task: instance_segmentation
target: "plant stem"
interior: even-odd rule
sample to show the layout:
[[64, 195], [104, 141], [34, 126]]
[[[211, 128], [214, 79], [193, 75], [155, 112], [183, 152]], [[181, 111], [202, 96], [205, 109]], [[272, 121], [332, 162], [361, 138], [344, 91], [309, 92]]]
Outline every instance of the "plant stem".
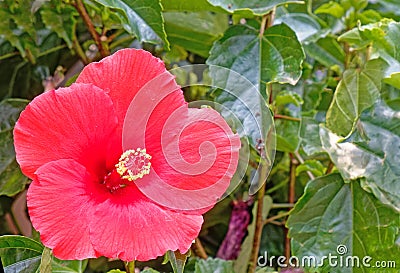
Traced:
[[105, 57], [111, 54], [110, 53], [103, 45], [99, 34], [96, 30], [92, 22], [82, 1], [83, 0], [76, 0], [74, 4], [73, 4], [82, 18], [86, 26], [87, 26], [88, 30], [96, 44], [102, 57]]
[[126, 273], [135, 273], [135, 261], [128, 261], [130, 262], [125, 262], [125, 265]]
[[330, 160], [326, 171], [325, 174], [327, 174], [331, 173], [334, 166], [334, 163], [331, 161]]
[[283, 119], [293, 121], [299, 122], [302, 120], [299, 118], [293, 117], [284, 115], [276, 114], [274, 115], [274, 119]]
[[257, 267], [257, 263], [259, 251], [261, 239], [263, 227], [263, 218], [262, 216], [265, 191], [265, 185], [266, 185], [265, 181], [267, 177], [268, 169], [267, 164], [263, 163], [262, 164], [259, 171], [259, 182], [262, 185], [258, 192], [257, 197], [257, 210], [255, 222], [255, 231], [254, 235], [252, 251], [249, 262], [249, 268], [248, 273], [255, 273], [256, 267]]
[[[304, 160], [298, 152], [296, 151], [294, 154], [299, 162], [302, 164], [304, 163]], [[307, 171], [307, 173], [311, 180], [314, 180], [315, 178], [315, 176], [309, 171]]]
[[[290, 161], [290, 175], [289, 182], [288, 199], [288, 203], [290, 204], [294, 204], [295, 202], [295, 196], [296, 176], [296, 169], [298, 165], [298, 161], [295, 159], [294, 155], [290, 153], [289, 155], [291, 160]], [[291, 252], [290, 238], [287, 235], [288, 231], [285, 226], [284, 228], [285, 236], [285, 255], [287, 259], [288, 260], [289, 260]]]
[[60, 45], [49, 49], [42, 52], [38, 54], [38, 57], [41, 57], [52, 53], [58, 51], [67, 47], [65, 44], [64, 45]]
[[90, 61], [83, 50], [78, 41], [76, 37], [73, 40], [73, 48], [77, 54], [84, 65], [86, 65], [90, 63]]
[[194, 245], [192, 247], [197, 256], [203, 259], [207, 259], [208, 257], [208, 256], [199, 238], [196, 238], [195, 241]]
[[265, 225], [271, 223], [278, 219], [286, 217], [289, 215], [289, 210], [288, 212], [282, 213], [279, 214], [271, 217], [267, 219], [262, 223]]
[[280, 209], [291, 208], [295, 205], [288, 203], [274, 203], [273, 205], [272, 203], [271, 209]]
[[12, 53], [5, 54], [0, 56], [0, 60], [2, 60], [16, 56], [20, 55], [19, 54], [19, 52], [10, 52]]

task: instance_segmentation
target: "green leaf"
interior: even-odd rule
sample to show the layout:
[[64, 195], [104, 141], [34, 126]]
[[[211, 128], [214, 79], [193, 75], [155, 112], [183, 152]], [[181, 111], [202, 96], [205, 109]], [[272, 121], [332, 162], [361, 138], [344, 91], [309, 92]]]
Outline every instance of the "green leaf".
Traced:
[[283, 119], [279, 119], [275, 121], [276, 137], [276, 148], [278, 151], [289, 152], [293, 152], [297, 151], [300, 142], [299, 135], [300, 123], [296, 121], [285, 120]]
[[190, 251], [186, 254], [181, 254], [178, 249], [177, 251], [168, 251], [166, 254], [164, 262], [165, 263], [169, 261], [170, 263], [174, 273], [183, 273], [186, 261], [188, 257], [189, 255], [190, 257]]
[[236, 13], [245, 14], [264, 15], [268, 13], [275, 7], [281, 5], [293, 3], [300, 4], [304, 3], [304, 1], [294, 0], [250, 0], [246, 1], [238, 0], [208, 0], [208, 2], [215, 6], [220, 7], [227, 11], [231, 13], [235, 12]]
[[367, 110], [363, 113], [357, 126], [357, 130], [345, 140], [322, 127], [320, 131], [322, 145], [329, 154], [332, 160], [345, 179], [351, 179], [364, 178], [362, 185], [363, 188], [371, 192], [383, 203], [391, 206], [400, 212], [400, 177], [400, 170], [398, 166], [400, 145], [400, 131], [398, 125], [400, 122], [400, 112], [393, 110], [380, 101], [373, 107]]
[[12, 129], [21, 112], [25, 107], [27, 105], [28, 101], [17, 99], [8, 99], [0, 102], [0, 195], [13, 196], [25, 188], [25, 184], [29, 181], [21, 172], [18, 165], [15, 160], [15, 153], [14, 149]]
[[215, 259], [211, 258], [209, 258], [205, 260], [203, 259], [199, 259], [195, 265], [195, 273], [236, 273], [233, 269], [233, 263], [232, 261], [228, 261], [216, 258]]
[[282, 90], [284, 91], [279, 92], [274, 99], [274, 104], [277, 106], [283, 106], [287, 104], [293, 104], [298, 107], [302, 105], [304, 101], [303, 100], [298, 94], [292, 91], [286, 90]]
[[275, 19], [274, 24], [284, 23], [288, 25], [292, 30], [294, 30], [299, 40], [303, 42], [307, 43], [309, 39], [314, 40], [321, 37], [315, 37], [317, 36], [324, 36], [328, 33], [325, 30], [321, 31], [321, 27], [319, 24], [314, 18], [307, 14], [301, 13], [287, 13]]
[[380, 97], [381, 82], [385, 65], [381, 60], [372, 60], [367, 63], [365, 68], [360, 72], [355, 69], [350, 69], [344, 72], [343, 77], [337, 87], [330, 107], [328, 110], [326, 118], [326, 124], [328, 128], [338, 135], [345, 136], [352, 131], [362, 111], [371, 106]]
[[6, 99], [0, 102], [0, 131], [5, 131], [13, 128], [21, 112], [26, 106], [29, 102], [29, 101], [21, 99]]
[[19, 272], [28, 273], [37, 272], [44, 273], [42, 272], [65, 273], [83, 273], [87, 265], [87, 260], [80, 261], [76, 260], [70, 260], [66, 261], [60, 260], [51, 255], [51, 250], [43, 246], [42, 244], [27, 237], [15, 235], [5, 235], [0, 237], [0, 254], [1, 260], [5, 268], [6, 272]]
[[60, 260], [56, 258], [53, 255], [52, 260], [52, 272], [55, 273], [84, 273], [88, 263], [88, 260]]
[[27, 273], [36, 272], [40, 265], [41, 259], [41, 255], [43, 251], [43, 246], [39, 243], [29, 238], [21, 236], [11, 235], [0, 236], [0, 255], [2, 263], [5, 268], [5, 272], [18, 272]]
[[357, 48], [362, 48], [368, 45], [371, 45], [378, 55], [387, 62], [388, 66], [385, 71], [385, 82], [389, 83], [397, 88], [400, 88], [400, 79], [399, 75], [400, 71], [400, 23], [385, 18], [379, 22], [366, 25], [350, 30], [339, 37], [339, 41], [344, 41], [349, 43]]
[[320, 161], [316, 160], [305, 160], [304, 163], [300, 164], [296, 169], [296, 175], [297, 177], [300, 173], [309, 171], [318, 177], [324, 175], [326, 170], [326, 169]]
[[[376, 261], [395, 261], [398, 265], [400, 261], [400, 246], [396, 241], [399, 236], [400, 215], [388, 207], [382, 204], [372, 195], [364, 191], [357, 181], [350, 183], [345, 183], [339, 174], [332, 174], [311, 181], [307, 186], [304, 194], [299, 200], [290, 214], [287, 224], [289, 231], [289, 235], [292, 239], [292, 252], [301, 261], [303, 256], [314, 256], [319, 264], [323, 256], [329, 256], [343, 257], [344, 264], [330, 267], [326, 258], [323, 266], [318, 268], [316, 272], [347, 273], [358, 272], [373, 272], [362, 264], [362, 259], [367, 255], [373, 259], [369, 262], [373, 267]], [[345, 266], [349, 256], [358, 257], [361, 266]], [[385, 272], [396, 272], [399, 270], [387, 268]], [[340, 256], [340, 250], [348, 250]], [[308, 260], [304, 260], [307, 266]]]
[[135, 0], [94, 0], [97, 2], [108, 8], [116, 10], [125, 29], [129, 33], [136, 36], [140, 42], [159, 43], [162, 41], [167, 49], [169, 48], [169, 43], [164, 28], [164, 21], [162, 15], [162, 7], [159, 0], [151, 0], [147, 1]]
[[322, 5], [315, 10], [315, 14], [328, 14], [333, 16], [337, 18], [340, 18], [344, 16], [345, 10], [340, 4], [336, 2], [331, 1], [328, 3], [326, 3]]
[[300, 130], [300, 134], [301, 144], [305, 153], [308, 155], [311, 155], [324, 152], [321, 142], [319, 134], [319, 123], [314, 118], [306, 117], [302, 117], [301, 121]]
[[303, 60], [305, 56], [301, 45], [297, 38], [295, 33], [286, 24], [279, 24], [267, 29], [262, 37], [259, 36], [258, 30], [246, 25], [236, 25], [228, 29], [223, 37], [215, 43], [211, 50], [210, 56], [206, 63], [225, 67], [231, 69], [244, 76], [255, 85], [260, 87], [263, 93], [265, 93], [265, 85], [259, 85], [274, 82], [296, 84], [301, 75], [301, 69]]
[[340, 67], [342, 71], [344, 68], [343, 63], [345, 54], [342, 48], [334, 37], [328, 36], [317, 41], [313, 43], [308, 43], [304, 45], [304, 49], [308, 57], [312, 58], [316, 60], [320, 63], [329, 68], [336, 66]]
[[36, 63], [36, 57], [39, 52], [36, 42], [38, 37], [34, 22], [35, 21], [33, 15], [30, 10], [31, 3], [30, 0], [21, 0], [19, 1], [0, 1], [0, 17], [2, 20], [2, 24], [0, 24], [0, 39], [4, 39], [17, 49], [22, 57], [28, 59], [32, 63]]
[[76, 20], [74, 17], [75, 9], [69, 6], [65, 6], [61, 9], [57, 10], [50, 7], [45, 9], [41, 9], [40, 13], [42, 18], [42, 20], [46, 27], [57, 33], [58, 36], [64, 40], [69, 48], [73, 48], [72, 47], [73, 40], [75, 36], [76, 26]]
[[197, 54], [203, 57], [208, 57], [211, 48], [215, 40], [219, 39], [228, 27], [228, 19], [227, 15], [218, 13], [202, 12], [164, 12], [165, 28], [169, 41], [173, 44], [179, 45], [187, 50]]
[[51, 262], [52, 264], [52, 252], [50, 248], [45, 247], [42, 253], [41, 261], [39, 269], [40, 273], [51, 273], [52, 271]]
[[180, 12], [184, 11], [189, 12], [199, 12], [203, 11], [220, 12], [225, 12], [222, 8], [213, 6], [206, 0], [186, 1], [188, 0], [161, 0], [161, 2], [164, 11], [171, 11]]

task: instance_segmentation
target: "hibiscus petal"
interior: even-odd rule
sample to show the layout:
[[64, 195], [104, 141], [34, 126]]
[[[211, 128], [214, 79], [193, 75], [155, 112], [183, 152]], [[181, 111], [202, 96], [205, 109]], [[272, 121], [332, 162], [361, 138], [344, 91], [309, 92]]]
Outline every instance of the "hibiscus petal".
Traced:
[[60, 159], [74, 159], [96, 174], [102, 175], [106, 168], [106, 159], [111, 156], [118, 157], [121, 153], [121, 143], [115, 134], [117, 122], [111, 99], [104, 91], [92, 85], [84, 84], [75, 84], [67, 88], [62, 88], [44, 93], [34, 99], [21, 114], [14, 130], [16, 157], [24, 174], [31, 178], [36, 170], [41, 166], [49, 162]]
[[52, 249], [55, 256], [61, 259], [83, 259], [97, 257], [96, 253], [90, 241], [88, 221], [93, 211], [91, 203], [90, 193], [87, 190], [87, 186], [96, 180], [86, 171], [85, 167], [73, 160], [65, 159], [48, 163], [39, 168], [36, 173], [36, 177], [28, 189], [27, 200], [30, 218], [35, 229], [39, 231], [44, 245]]
[[237, 166], [240, 146], [239, 136], [233, 133], [223, 118], [214, 109], [186, 109], [188, 116], [182, 121], [181, 117], [186, 115], [183, 107], [171, 115], [164, 125], [163, 131], [146, 131], [146, 149], [152, 156], [152, 168], [150, 174], [135, 181], [139, 189], [149, 198], [160, 205], [173, 209], [191, 211], [196, 214], [203, 213], [213, 206], [223, 194], [227, 188]]
[[[160, 59], [156, 58], [146, 51], [134, 49], [122, 49], [98, 62], [91, 63], [84, 68], [77, 80], [78, 83], [91, 83], [107, 91], [112, 99], [114, 104], [121, 128], [128, 108], [132, 100], [140, 89], [157, 76], [166, 72], [164, 64]], [[136, 106], [147, 106], [148, 101], [143, 104], [136, 104]], [[151, 92], [157, 93], [161, 87], [159, 87]]]
[[137, 260], [142, 261], [153, 259], [164, 254], [169, 250], [174, 251], [178, 249], [183, 253], [189, 249], [193, 241], [199, 234], [203, 220], [202, 216], [196, 215], [188, 215], [162, 208], [144, 196], [133, 184], [127, 187], [120, 189], [103, 203], [97, 205], [95, 214], [91, 219], [90, 228], [91, 239], [95, 249], [104, 256], [112, 258], [118, 258], [125, 261]]

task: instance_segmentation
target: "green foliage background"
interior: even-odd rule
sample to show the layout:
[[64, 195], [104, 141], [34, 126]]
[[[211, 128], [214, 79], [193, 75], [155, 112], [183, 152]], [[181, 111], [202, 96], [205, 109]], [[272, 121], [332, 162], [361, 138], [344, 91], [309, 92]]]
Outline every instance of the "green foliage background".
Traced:
[[[220, 272], [272, 272], [280, 268], [255, 267], [254, 258], [268, 251], [269, 256], [294, 255], [300, 258], [309, 255], [320, 257], [336, 253], [337, 245], [346, 245], [348, 255], [373, 257], [373, 261], [394, 261], [398, 268], [335, 268], [326, 263], [317, 268], [303, 268], [304, 272], [399, 272], [400, 262], [400, 2], [396, 0], [304, 0], [262, 0], [258, 1], [216, 0], [1, 0], [0, 5], [0, 187], [0, 234], [0, 253], [1, 261], [8, 272], [101, 272], [124, 267], [122, 263], [101, 258], [87, 261], [60, 261], [53, 257], [50, 250], [42, 245], [36, 233], [22, 228], [16, 210], [17, 200], [21, 199], [29, 183], [19, 170], [13, 147], [12, 131], [19, 114], [31, 99], [44, 91], [72, 83], [84, 65], [125, 47], [143, 48], [162, 58], [169, 68], [187, 64], [204, 63], [229, 68], [245, 76], [258, 88], [264, 100], [253, 102], [267, 105], [274, 116], [276, 131], [276, 157], [266, 184], [257, 195], [249, 197], [248, 189], [257, 164], [264, 160], [257, 143], [250, 141], [250, 161], [242, 185], [230, 196], [205, 215], [205, 222], [199, 238], [209, 256], [214, 258], [226, 234], [232, 209], [231, 201], [253, 199], [254, 203], [247, 209], [253, 218], [241, 243], [238, 259], [229, 262], [216, 258], [200, 259], [194, 251], [183, 269], [182, 264], [187, 257], [170, 253], [166, 256], [173, 266], [161, 265], [161, 260], [136, 265], [140, 268], [151, 266], [142, 272], [193, 272], [197, 273]], [[187, 101], [203, 99], [232, 105], [236, 100], [206, 87], [192, 86], [184, 89]], [[212, 73], [202, 76], [191, 71], [177, 76], [179, 84], [205, 83], [229, 81], [229, 75], [223, 79]]]

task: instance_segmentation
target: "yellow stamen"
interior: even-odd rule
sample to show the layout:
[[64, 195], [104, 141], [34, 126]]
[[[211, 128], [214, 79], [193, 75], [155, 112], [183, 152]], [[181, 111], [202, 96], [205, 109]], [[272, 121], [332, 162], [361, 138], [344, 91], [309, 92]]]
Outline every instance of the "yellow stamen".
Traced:
[[150, 163], [151, 156], [146, 153], [146, 149], [137, 148], [136, 150], [128, 150], [123, 153], [120, 158], [118, 164], [115, 165], [117, 171], [123, 179], [126, 179], [130, 181], [133, 181], [146, 175], [150, 173], [151, 161]]

